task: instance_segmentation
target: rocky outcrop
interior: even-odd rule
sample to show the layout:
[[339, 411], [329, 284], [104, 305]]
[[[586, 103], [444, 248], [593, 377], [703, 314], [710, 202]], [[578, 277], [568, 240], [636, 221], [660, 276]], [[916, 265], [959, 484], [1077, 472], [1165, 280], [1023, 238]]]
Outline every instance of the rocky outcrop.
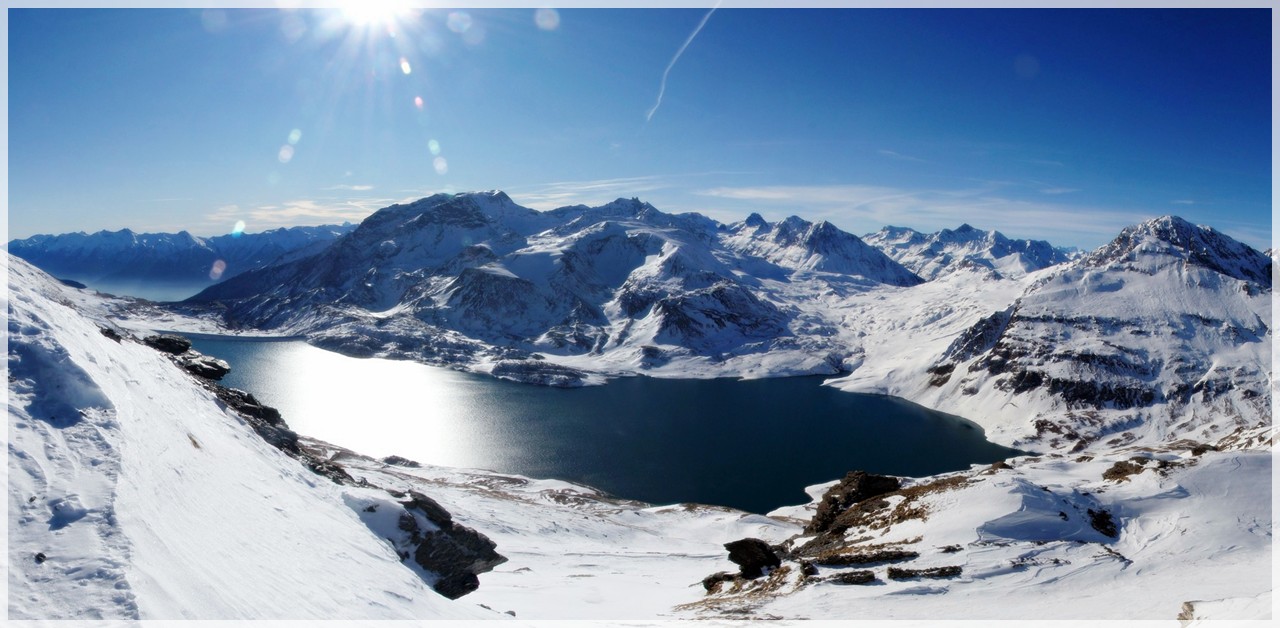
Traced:
[[171, 334], [149, 335], [142, 340], [145, 344], [160, 351], [174, 355], [180, 355], [191, 349], [192, 343], [187, 338], [177, 335]]
[[[424, 569], [437, 574], [439, 578], [432, 586], [439, 593], [454, 600], [479, 588], [478, 574], [489, 571], [508, 560], [496, 552], [496, 544], [487, 537], [472, 529], [454, 522], [450, 513], [434, 500], [418, 492], [409, 491], [409, 500], [401, 503], [405, 511], [400, 517], [399, 528], [408, 535], [413, 560]], [[422, 515], [430, 525], [425, 527], [414, 514]]]
[[865, 500], [898, 490], [902, 485], [898, 478], [873, 474], [862, 471], [852, 471], [825, 493], [812, 519], [805, 529], [805, 533], [822, 533], [832, 531], [832, 524], [836, 522], [837, 518], [852, 506]]
[[741, 576], [748, 579], [757, 578], [781, 565], [781, 559], [770, 545], [764, 541], [756, 538], [746, 538], [724, 544], [724, 546], [729, 552], [729, 560], [739, 566]]
[[203, 378], [216, 381], [221, 379], [230, 372], [230, 364], [220, 359], [200, 354], [194, 351], [190, 351], [178, 357], [178, 363], [188, 372]]

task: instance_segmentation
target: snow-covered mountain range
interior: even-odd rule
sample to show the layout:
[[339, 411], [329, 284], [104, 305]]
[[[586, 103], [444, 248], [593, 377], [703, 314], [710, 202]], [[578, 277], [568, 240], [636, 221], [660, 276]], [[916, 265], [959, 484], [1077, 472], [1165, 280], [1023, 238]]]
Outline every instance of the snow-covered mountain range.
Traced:
[[945, 229], [932, 234], [925, 234], [909, 228], [888, 226], [877, 232], [863, 236], [863, 241], [880, 249], [892, 258], [922, 277], [931, 280], [942, 274], [962, 268], [987, 270], [1003, 276], [1016, 278], [1070, 260], [1073, 252], [1055, 247], [1046, 241], [1012, 240], [997, 231], [982, 231], [964, 223], [954, 230]]
[[205, 238], [195, 236], [185, 231], [177, 233], [137, 233], [129, 229], [112, 232], [106, 230], [90, 234], [82, 232], [56, 235], [38, 235], [8, 242], [9, 252], [60, 278], [106, 286], [153, 283], [182, 284], [205, 286], [255, 268], [269, 264], [293, 253], [304, 254], [323, 246], [354, 228], [350, 223], [342, 225], [280, 228], [258, 233], [235, 233]]
[[726, 226], [697, 214], [669, 215], [635, 199], [621, 199], [600, 207], [571, 206], [543, 213], [519, 206], [502, 192], [434, 196], [377, 211], [349, 234], [313, 256], [249, 272], [201, 292], [188, 303], [218, 306], [229, 326], [307, 335], [322, 345], [353, 353], [396, 355], [475, 369], [518, 379], [570, 385], [597, 378], [599, 368], [579, 369], [573, 360], [587, 359], [609, 370], [661, 367], [674, 361], [698, 361], [713, 373], [734, 374], [762, 360], [790, 365], [779, 373], [835, 373], [843, 356], [833, 323], [808, 304], [880, 286], [913, 286], [923, 281], [873, 247], [825, 222], [814, 224], [795, 217], [771, 225], [757, 216]]
[[[1269, 421], [1210, 439], [1202, 426], [1182, 427], [1177, 441], [1151, 430], [1133, 430], [1133, 439], [1090, 439], [1081, 453], [1050, 447], [1040, 454], [927, 478], [887, 478], [856, 473], [807, 489], [813, 501], [760, 516], [711, 506], [639, 504], [555, 480], [437, 467], [394, 458], [379, 460], [291, 433], [277, 414], [184, 368], [184, 361], [157, 350], [183, 351], [182, 343], [142, 342], [143, 333], [184, 320], [60, 283], [22, 261], [5, 255], [8, 268], [8, 616], [11, 620], [338, 619], [688, 619], [1067, 619], [1080, 620], [1265, 619], [1271, 617], [1271, 427]], [[1211, 232], [1165, 218], [1133, 228], [1094, 256], [1034, 280], [1029, 296], [1128, 281], [1173, 291], [1188, 282], [1206, 289], [1260, 290], [1256, 256]], [[1044, 319], [1026, 298], [988, 343], [966, 319], [1008, 291], [998, 287], [909, 316], [906, 293], [945, 294], [961, 284], [942, 281], [862, 292], [843, 312], [878, 303], [887, 324], [867, 327], [878, 348], [895, 334], [920, 337], [925, 355], [892, 360], [868, 346], [860, 372], [903, 370], [935, 392], [926, 365], [959, 359], [951, 378], [972, 371], [985, 378], [993, 349]], [[434, 535], [459, 528], [487, 537], [506, 563], [481, 562], [477, 590], [456, 600], [440, 595], [443, 574], [421, 567], [458, 551], [432, 551]], [[1256, 345], [1208, 334], [1196, 351], [1214, 353], [1218, 364], [1247, 363]], [[1153, 358], [1162, 343], [1188, 334], [1185, 327], [1146, 336]], [[1009, 351], [1010, 371], [1056, 365]], [[1118, 341], [1108, 327], [1083, 332], [1087, 347]], [[976, 413], [972, 418], [991, 432], [1003, 417]], [[1223, 405], [1197, 406], [1233, 423]], [[1078, 275], [1101, 271], [1104, 284]]]
[[199, 294], [184, 306], [226, 328], [257, 333], [306, 335], [314, 344], [352, 354], [417, 359], [516, 380], [557, 385], [595, 384], [610, 376], [642, 373], [666, 377], [759, 376], [844, 372], [833, 384], [850, 390], [891, 394], [965, 417], [985, 416], [993, 437], [1013, 444], [1082, 449], [1100, 439], [1132, 441], [1147, 433], [1157, 440], [1214, 439], [1269, 419], [1271, 259], [1211, 228], [1168, 216], [1131, 227], [1095, 252], [1072, 256], [1043, 242], [1017, 241], [966, 226], [926, 236], [890, 228], [871, 238], [933, 279], [927, 282], [861, 240], [826, 223], [813, 224], [796, 217], [770, 224], [757, 215], [727, 226], [696, 214], [669, 215], [635, 199], [539, 212], [521, 207], [500, 191], [431, 197], [383, 209], [315, 255], [245, 273]]

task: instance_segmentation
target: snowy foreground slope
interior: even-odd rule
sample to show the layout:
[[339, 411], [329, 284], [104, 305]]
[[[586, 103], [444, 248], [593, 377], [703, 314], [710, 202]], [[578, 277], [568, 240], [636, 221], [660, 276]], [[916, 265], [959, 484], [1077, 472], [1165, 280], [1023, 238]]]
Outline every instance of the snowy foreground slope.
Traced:
[[9, 303], [8, 612], [11, 619], [477, 618], [493, 615], [471, 603], [451, 601], [434, 592], [363, 519], [357, 505], [392, 502], [385, 492], [331, 483], [266, 443], [209, 392], [154, 349], [133, 341], [114, 342], [70, 303], [67, 294], [75, 292], [21, 261], [9, 258]]
[[[61, 285], [23, 262], [9, 259], [9, 614], [11, 618], [409, 618], [626, 619], [983, 619], [1118, 619], [1270, 618], [1271, 609], [1271, 433], [1269, 423], [1194, 442], [1093, 443], [1086, 454], [1057, 451], [963, 472], [903, 480], [865, 499], [831, 508], [856, 480], [809, 487], [815, 502], [777, 510], [767, 517], [707, 506], [654, 506], [618, 500], [563, 482], [373, 459], [302, 437], [302, 452], [341, 470], [355, 481], [337, 485], [267, 444], [198, 382], [150, 347], [102, 334], [119, 304]], [[429, 495], [462, 523], [491, 538], [508, 561], [480, 576], [480, 589], [453, 602], [435, 594], [382, 537], [388, 529], [361, 516], [367, 506], [395, 507], [387, 492], [360, 485]], [[775, 546], [780, 561], [761, 578], [736, 577], [723, 544], [746, 537]]]

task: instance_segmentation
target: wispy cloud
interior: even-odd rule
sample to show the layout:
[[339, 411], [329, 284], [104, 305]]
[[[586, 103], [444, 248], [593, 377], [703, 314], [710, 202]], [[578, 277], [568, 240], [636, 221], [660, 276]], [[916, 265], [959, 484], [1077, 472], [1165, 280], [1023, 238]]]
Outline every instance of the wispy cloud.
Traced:
[[928, 163], [927, 160], [921, 158], [903, 154], [898, 152], [886, 149], [881, 149], [876, 152], [882, 155], [895, 159], [905, 161], [909, 161], [923, 163]]
[[1077, 188], [1063, 187], [1048, 187], [1040, 190], [1041, 194], [1056, 195], [1068, 194], [1081, 191]]
[[320, 189], [326, 191], [340, 190], [347, 191], [366, 191], [373, 190], [375, 186], [361, 184], [357, 185], [345, 184], [340, 184]]
[[[733, 201], [745, 205], [771, 219], [779, 219], [794, 213], [811, 220], [824, 219], [854, 233], [868, 233], [886, 225], [908, 226], [923, 231], [933, 231], [967, 222], [981, 228], [999, 230], [1012, 237], [1046, 239], [1056, 244], [1091, 247], [1104, 243], [1125, 227], [1153, 217], [1151, 213], [1022, 200], [1001, 195], [996, 187], [945, 190], [929, 189], [914, 190], [891, 187], [850, 185], [720, 187], [696, 192], [705, 197]], [[739, 206], [736, 210], [742, 213], [746, 208]]]
[[279, 203], [245, 207], [235, 204], [218, 207], [204, 216], [204, 223], [216, 230], [227, 229], [241, 219], [245, 221], [248, 231], [258, 231], [284, 226], [314, 225], [339, 223], [347, 221], [358, 222], [377, 210], [394, 202], [388, 199], [327, 199], [297, 199]]
[[661, 79], [659, 91], [654, 106], [646, 113], [646, 124], [650, 121], [660, 106], [663, 98], [668, 77], [672, 69], [678, 60], [703, 28], [710, 17], [720, 5], [721, 1], [718, 0], [716, 4], [705, 14], [694, 30], [675, 54], [664, 71]]
[[1172, 204], [1179, 205], [1186, 205], [1188, 206], [1197, 204], [1195, 200], [1187, 199], [1180, 199], [1171, 201]]
[[568, 205], [581, 204], [593, 205], [608, 202], [620, 197], [637, 196], [641, 194], [671, 187], [670, 178], [659, 176], [640, 176], [634, 177], [581, 181], [554, 182], [526, 189], [516, 188], [506, 190], [516, 202], [531, 208], [544, 211]]
[[1024, 161], [1030, 164], [1055, 167], [1062, 167], [1066, 165], [1063, 162], [1054, 160], [1040, 159], [1028, 159]]

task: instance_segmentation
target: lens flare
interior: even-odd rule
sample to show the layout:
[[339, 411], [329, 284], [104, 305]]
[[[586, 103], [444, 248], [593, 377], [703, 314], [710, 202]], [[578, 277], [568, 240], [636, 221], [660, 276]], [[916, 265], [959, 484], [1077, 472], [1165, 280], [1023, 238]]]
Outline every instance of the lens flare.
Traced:
[[460, 34], [464, 33], [470, 29], [473, 22], [471, 17], [468, 13], [461, 11], [454, 11], [449, 14], [446, 21], [447, 27], [452, 31]]
[[208, 275], [211, 280], [219, 280], [225, 272], [227, 266], [225, 261], [218, 259], [213, 263]]
[[551, 8], [540, 8], [535, 11], [534, 16], [535, 23], [539, 29], [546, 30], [555, 30], [559, 27], [560, 21], [560, 17], [557, 11]]
[[420, 96], [415, 96], [414, 100], [414, 104], [417, 109], [422, 110], [424, 107], [424, 99]]
[[234, 238], [243, 235], [246, 225], [243, 220], [238, 220], [234, 225], [231, 234]]
[[291, 130], [289, 134], [287, 139], [289, 145], [296, 145], [302, 136], [302, 132], [298, 129], [294, 128], [296, 129]]
[[285, 164], [290, 162], [294, 155], [294, 146], [287, 144], [281, 147], [277, 156], [280, 163]]
[[407, 75], [411, 74], [412, 70], [411, 66], [409, 62], [406, 57], [401, 57], [399, 61], [399, 65], [401, 70], [403, 74]]
[[447, 160], [443, 157], [436, 157], [433, 161], [433, 167], [438, 175], [445, 175], [448, 171], [448, 165]]
[[439, 142], [435, 139], [431, 139], [428, 143], [428, 147], [430, 151], [433, 156], [438, 156], [440, 153], [441, 147]]

